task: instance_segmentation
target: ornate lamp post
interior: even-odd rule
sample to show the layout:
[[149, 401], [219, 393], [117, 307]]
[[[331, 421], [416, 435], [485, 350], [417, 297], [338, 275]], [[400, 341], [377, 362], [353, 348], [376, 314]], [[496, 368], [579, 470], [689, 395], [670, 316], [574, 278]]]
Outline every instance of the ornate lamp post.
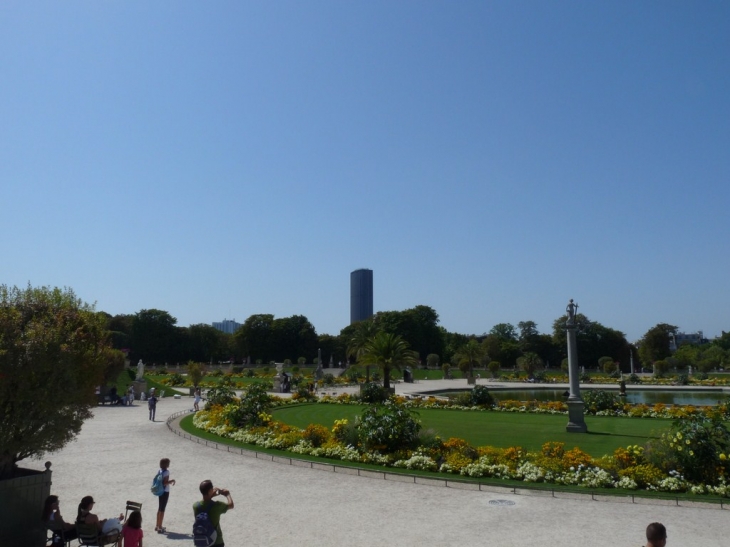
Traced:
[[578, 306], [571, 298], [566, 309], [568, 315], [568, 319], [566, 323], [570, 392], [567, 402], [569, 414], [569, 421], [566, 427], [566, 432], [578, 432], [582, 433], [587, 432], [587, 428], [584, 418], [584, 403], [580, 396], [579, 374], [576, 335], [576, 317]]

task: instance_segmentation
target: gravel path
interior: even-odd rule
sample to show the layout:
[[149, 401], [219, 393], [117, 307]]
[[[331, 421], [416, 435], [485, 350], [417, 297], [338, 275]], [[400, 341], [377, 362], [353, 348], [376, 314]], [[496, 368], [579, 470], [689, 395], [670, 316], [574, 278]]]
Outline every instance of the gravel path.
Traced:
[[[201, 480], [211, 479], [216, 486], [230, 488], [236, 507], [221, 518], [227, 547], [292, 545], [311, 546], [368, 546], [388, 543], [402, 546], [489, 545], [506, 547], [528, 544], [571, 546], [642, 546], [646, 524], [657, 520], [668, 526], [668, 546], [727, 546], [730, 535], [730, 511], [703, 506], [682, 507], [580, 499], [560, 499], [449, 488], [366, 478], [274, 463], [209, 448], [172, 434], [164, 422], [173, 413], [192, 407], [192, 398], [177, 399], [165, 398], [158, 403], [156, 422], [149, 422], [146, 404], [137, 402], [133, 407], [99, 407], [76, 441], [46, 458], [53, 463], [53, 493], [60, 496], [62, 513], [67, 520], [73, 520], [78, 502], [84, 495], [93, 495], [97, 503], [95, 508], [101, 519], [123, 512], [126, 500], [143, 501], [144, 546], [191, 546], [192, 503], [200, 498], [198, 487]], [[165, 518], [166, 536], [154, 533], [157, 500], [148, 490], [161, 457], [171, 458], [171, 477], [175, 480]], [[42, 462], [31, 462], [31, 466], [42, 470]], [[494, 505], [500, 500], [515, 503], [511, 505]]]

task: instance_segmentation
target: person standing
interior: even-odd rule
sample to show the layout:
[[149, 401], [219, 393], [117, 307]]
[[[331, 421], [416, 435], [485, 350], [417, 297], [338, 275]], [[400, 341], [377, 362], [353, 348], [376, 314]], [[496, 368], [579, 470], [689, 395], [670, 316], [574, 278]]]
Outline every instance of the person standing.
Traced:
[[201, 400], [201, 389], [197, 386], [194, 391], [194, 411], [199, 411], [199, 404]]
[[665, 547], [667, 538], [666, 529], [664, 525], [655, 521], [654, 523], [649, 524], [646, 530], [646, 536], [647, 540], [646, 547]]
[[155, 418], [157, 399], [155, 391], [155, 388], [151, 388], [150, 395], [148, 399], [149, 419], [154, 422]]
[[134, 387], [132, 384], [128, 384], [127, 393], [127, 403], [129, 406], [133, 406], [135, 396]]
[[170, 478], [170, 474], [169, 469], [170, 461], [167, 457], [160, 460], [160, 472], [162, 476], [164, 488], [164, 493], [158, 497], [158, 508], [155, 531], [159, 533], [165, 533], [166, 529], [163, 527], [163, 523], [166, 506], [169, 500], [170, 486], [176, 484], [175, 480]]
[[[226, 489], [217, 488], [213, 486], [212, 481], [205, 480], [200, 483], [199, 489], [203, 497], [202, 501], [195, 502], [193, 505], [193, 510], [196, 517], [200, 512], [208, 512], [208, 517], [216, 531], [216, 539], [212, 546], [219, 547], [224, 547], [224, 543], [223, 536], [220, 525], [220, 516], [235, 507], [230, 492]], [[220, 495], [227, 497], [225, 502], [217, 501], [213, 501], [213, 498]]]

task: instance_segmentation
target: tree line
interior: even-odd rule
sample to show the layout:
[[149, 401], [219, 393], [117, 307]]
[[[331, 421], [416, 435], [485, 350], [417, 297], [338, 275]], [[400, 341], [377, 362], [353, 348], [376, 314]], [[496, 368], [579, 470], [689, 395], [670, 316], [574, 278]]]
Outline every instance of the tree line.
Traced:
[[[271, 314], [252, 314], [234, 334], [226, 334], [205, 323], [179, 327], [175, 318], [167, 310], [147, 309], [128, 315], [105, 315], [114, 348], [127, 350], [132, 363], [142, 358], [145, 363], [163, 365], [191, 361], [216, 363], [222, 361], [261, 363], [292, 361], [314, 362], [321, 350], [323, 365], [354, 362], [358, 348], [380, 331], [399, 335], [417, 355], [421, 366], [439, 366], [446, 363], [471, 369], [494, 362], [505, 368], [520, 366], [531, 368], [559, 368], [567, 356], [566, 314], [554, 319], [550, 332], [541, 333], [533, 320], [520, 321], [515, 325], [500, 322], [479, 336], [450, 332], [440, 326], [438, 313], [430, 306], [420, 305], [406, 310], [379, 312], [369, 319], [343, 328], [338, 335], [318, 334], [313, 324], [304, 315], [276, 318]], [[632, 355], [637, 369], [641, 366], [650, 368], [658, 361], [671, 367], [683, 369], [690, 366], [703, 371], [722, 367], [730, 358], [730, 332], [703, 346], [684, 345], [674, 354], [670, 342], [678, 327], [662, 323], [650, 328], [637, 344], [628, 342], [623, 332], [610, 328], [579, 313], [576, 317], [579, 364], [590, 370], [610, 362], [623, 372], [629, 372]]]

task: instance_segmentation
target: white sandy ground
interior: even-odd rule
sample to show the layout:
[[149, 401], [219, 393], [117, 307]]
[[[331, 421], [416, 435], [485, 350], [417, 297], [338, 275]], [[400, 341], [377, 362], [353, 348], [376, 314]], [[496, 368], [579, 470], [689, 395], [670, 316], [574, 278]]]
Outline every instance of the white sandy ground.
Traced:
[[[216, 486], [230, 489], [236, 506], [221, 518], [226, 546], [363, 546], [380, 545], [419, 546], [490, 546], [557, 545], [564, 547], [643, 545], [645, 525], [658, 520], [668, 528], [668, 546], [707, 547], [730, 545], [730, 510], [702, 504], [678, 507], [672, 502], [633, 503], [622, 501], [593, 501], [589, 498], [557, 499], [542, 496], [480, 491], [367, 478], [281, 464], [239, 455], [197, 444], [171, 433], [164, 422], [171, 414], [192, 407], [192, 400], [186, 396], [178, 400], [167, 397], [158, 403], [156, 422], [149, 422], [146, 404], [138, 402], [132, 407], [98, 407], [94, 418], [86, 422], [78, 438], [60, 451], [43, 458], [52, 461], [53, 479], [52, 492], [60, 496], [62, 513], [67, 520], [73, 520], [79, 500], [85, 495], [93, 495], [97, 502], [95, 509], [102, 519], [123, 512], [126, 500], [143, 501], [144, 546], [191, 547], [192, 503], [201, 498], [197, 487], [203, 479], [211, 479]], [[171, 458], [171, 478], [175, 479], [165, 517], [166, 535], [154, 533], [157, 500], [149, 491], [161, 457]], [[398, 391], [466, 386], [456, 381], [429, 381], [414, 385], [398, 384]], [[514, 501], [514, 506], [493, 506], [491, 500]], [[27, 462], [29, 467], [43, 469], [43, 462]]]

